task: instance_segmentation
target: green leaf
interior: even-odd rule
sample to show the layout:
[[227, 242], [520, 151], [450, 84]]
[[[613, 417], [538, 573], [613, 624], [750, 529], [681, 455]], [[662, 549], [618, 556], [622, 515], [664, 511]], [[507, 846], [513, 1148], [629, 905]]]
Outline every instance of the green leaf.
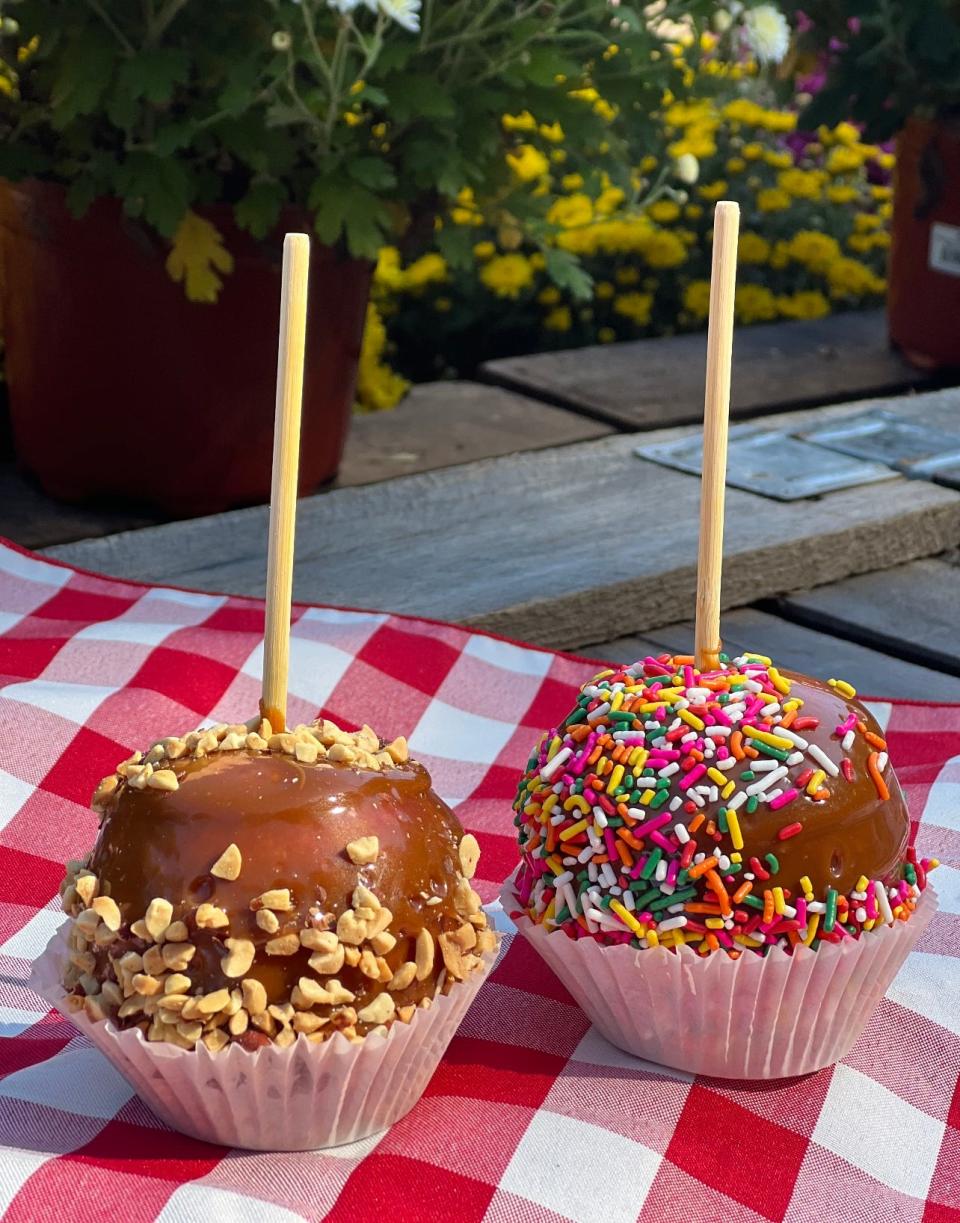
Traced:
[[387, 95], [382, 89], [364, 82], [364, 86], [356, 96], [354, 100], [360, 100], [374, 106], [383, 107], [387, 105], [389, 100]]
[[263, 238], [274, 228], [282, 205], [286, 202], [287, 194], [280, 182], [262, 181], [254, 184], [245, 196], [235, 205], [234, 214], [238, 224], [258, 238]]
[[217, 99], [217, 109], [240, 115], [249, 110], [252, 98], [260, 83], [261, 65], [258, 57], [251, 57], [246, 60], [240, 60], [232, 65], [226, 77], [226, 82]]
[[84, 215], [95, 198], [101, 193], [96, 182], [92, 176], [87, 175], [75, 180], [67, 190], [66, 201], [68, 209], [73, 216], [78, 218]]
[[452, 100], [427, 76], [410, 74], [392, 80], [388, 86], [389, 95], [392, 99], [391, 118], [398, 124], [403, 124], [415, 119], [446, 119], [455, 116], [455, 109]]
[[592, 294], [593, 279], [582, 266], [579, 260], [573, 253], [555, 248], [543, 248], [546, 265], [546, 272], [558, 288], [568, 290], [574, 298], [580, 300], [588, 300]]
[[351, 159], [347, 164], [347, 173], [360, 184], [373, 190], [386, 190], [396, 186], [396, 175], [392, 166], [382, 158], [372, 156]]
[[474, 263], [473, 246], [476, 240], [476, 234], [471, 227], [456, 226], [448, 224], [438, 231], [436, 238], [436, 246], [450, 267], [458, 271], [466, 271], [472, 268]]
[[116, 179], [119, 191], [139, 213], [164, 236], [172, 236], [181, 221], [190, 201], [188, 175], [182, 164], [170, 158], [161, 158], [145, 152], [132, 152], [118, 169]]
[[572, 79], [581, 72], [581, 65], [555, 48], [540, 46], [530, 50], [520, 69], [523, 77], [534, 84], [549, 88], [555, 88], [555, 78], [560, 74]]
[[949, 17], [940, 5], [929, 3], [918, 6], [919, 14], [908, 32], [907, 43], [908, 50], [919, 60], [928, 60], [933, 64], [945, 64], [955, 57], [958, 51], [958, 26], [956, 20]]
[[39, 176], [49, 171], [52, 165], [51, 158], [43, 151], [25, 144], [0, 143], [0, 177], [15, 181], [28, 177]]
[[159, 104], [169, 101], [177, 85], [185, 82], [189, 75], [190, 60], [186, 52], [175, 48], [160, 47], [144, 50], [134, 57], [123, 62], [118, 73], [118, 85], [129, 93], [132, 98], [143, 98], [150, 103]]
[[166, 124], [157, 131], [153, 144], [155, 152], [162, 157], [168, 156], [190, 143], [196, 132], [196, 124], [190, 120]]
[[115, 57], [112, 45], [89, 34], [69, 44], [63, 52], [51, 92], [52, 122], [56, 129], [63, 130], [80, 116], [92, 113], [96, 108], [112, 78], [112, 71]]
[[310, 192], [310, 205], [315, 209], [314, 230], [325, 244], [334, 245], [344, 238], [351, 254], [357, 257], [374, 259], [386, 238], [391, 218], [386, 205], [374, 194], [363, 187], [343, 179], [330, 177], [316, 180]]

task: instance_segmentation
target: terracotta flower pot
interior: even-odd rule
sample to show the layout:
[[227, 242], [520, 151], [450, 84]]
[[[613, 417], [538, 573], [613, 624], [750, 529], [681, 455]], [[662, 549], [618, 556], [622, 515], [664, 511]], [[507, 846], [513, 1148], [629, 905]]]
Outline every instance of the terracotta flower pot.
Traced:
[[960, 121], [929, 122], [910, 119], [898, 139], [888, 297], [888, 321], [891, 341], [911, 363], [926, 369], [960, 365], [960, 146]]
[[[234, 225], [226, 206], [206, 210], [236, 261], [216, 304], [191, 303], [165, 270], [166, 246], [125, 217], [117, 201], [100, 199], [80, 221], [68, 214], [60, 186], [32, 181], [0, 189], [0, 311], [15, 446], [21, 462], [51, 495], [70, 501], [122, 499], [149, 504], [173, 515], [195, 515], [268, 500], [270, 489], [282, 232], [309, 228], [309, 218], [291, 210], [269, 241], [257, 242]], [[371, 274], [370, 267], [315, 243], [311, 263], [300, 487], [306, 493], [336, 475], [349, 423]]]

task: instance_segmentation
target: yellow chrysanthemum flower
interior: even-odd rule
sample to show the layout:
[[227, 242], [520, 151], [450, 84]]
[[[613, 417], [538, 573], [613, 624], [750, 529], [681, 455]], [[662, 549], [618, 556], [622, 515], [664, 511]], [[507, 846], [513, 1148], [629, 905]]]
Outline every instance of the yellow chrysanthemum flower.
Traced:
[[559, 144], [565, 139], [565, 135], [564, 130], [559, 122], [555, 122], [551, 124], [540, 124], [538, 129], [541, 136], [550, 143]]
[[828, 300], [820, 291], [813, 290], [809, 291], [800, 291], [793, 294], [780, 296], [776, 300], [777, 309], [782, 317], [793, 319], [815, 319], [823, 317], [830, 313], [830, 305]]
[[764, 188], [758, 191], [756, 199], [757, 206], [761, 212], [771, 212], [787, 210], [790, 206], [791, 198], [787, 192], [777, 186], [770, 188]]
[[537, 130], [537, 123], [534, 117], [530, 112], [526, 110], [517, 115], [504, 114], [501, 119], [502, 128], [507, 131], [533, 131]]
[[549, 285], [540, 292], [537, 296], [537, 300], [539, 304], [547, 306], [557, 305], [561, 299], [561, 295], [559, 289], [553, 285]]
[[491, 258], [496, 252], [496, 245], [491, 241], [485, 240], [475, 244], [473, 248], [473, 253], [476, 259], [482, 261]]
[[883, 231], [877, 231], [870, 233], [855, 233], [849, 236], [847, 243], [849, 248], [861, 254], [866, 253], [874, 249], [887, 249], [890, 245], [890, 235]]
[[598, 281], [594, 287], [594, 297], [598, 300], [610, 300], [615, 294], [615, 290], [614, 285], [607, 281]]
[[835, 183], [826, 188], [826, 197], [831, 203], [844, 204], [853, 202], [859, 198], [859, 191], [854, 187], [848, 184]]
[[686, 262], [687, 258], [687, 252], [683, 241], [673, 232], [662, 230], [653, 230], [641, 251], [650, 267], [661, 269], [676, 267]]
[[614, 329], [605, 326], [598, 329], [597, 334], [597, 341], [604, 344], [615, 342], [617, 337]]
[[544, 329], [561, 332], [565, 332], [570, 330], [572, 323], [571, 309], [565, 305], [554, 307], [543, 319]]
[[625, 200], [625, 194], [623, 190], [614, 186], [608, 186], [603, 189], [595, 202], [595, 210], [598, 215], [609, 215], [615, 212]]
[[781, 240], [774, 242], [772, 247], [769, 259], [769, 263], [770, 267], [776, 270], [781, 270], [789, 265], [790, 259], [788, 244]]
[[768, 261], [770, 254], [770, 243], [760, 235], [749, 231], [740, 233], [738, 252], [739, 262], [743, 264], [763, 264]]
[[392, 408], [403, 396], [409, 388], [409, 383], [380, 360], [386, 347], [386, 330], [381, 316], [374, 304], [370, 303], [367, 308], [366, 321], [358, 366], [357, 385], [357, 398], [361, 407], [370, 410], [382, 410]]
[[653, 297], [651, 293], [632, 292], [620, 295], [613, 300], [613, 311], [631, 320], [638, 326], [645, 326], [650, 322], [653, 302]]
[[516, 177], [523, 182], [529, 182], [539, 178], [546, 174], [549, 168], [549, 163], [544, 154], [530, 144], [523, 144], [516, 149], [506, 154], [506, 160]]
[[530, 260], [520, 254], [512, 253], [495, 257], [483, 265], [479, 274], [481, 282], [497, 296], [515, 299], [533, 283], [534, 272]]
[[720, 199], [728, 190], [728, 183], [724, 180], [717, 180], [708, 184], [703, 184], [697, 188], [698, 194], [704, 199], [711, 201]]
[[746, 324], [761, 321], [769, 321], [777, 318], [777, 304], [773, 293], [762, 285], [744, 284], [737, 287], [735, 293], [735, 315], [740, 322]]
[[850, 146], [859, 142], [860, 132], [852, 123], [842, 122], [832, 129], [821, 129], [821, 139], [826, 143], [836, 143]]
[[395, 291], [399, 290], [402, 284], [402, 276], [400, 254], [396, 247], [386, 246], [380, 249], [376, 266], [374, 272], [374, 285], [379, 288]]
[[656, 201], [648, 207], [647, 212], [652, 219], [659, 223], [668, 223], [677, 219], [680, 215], [680, 207], [674, 200], [662, 199]]
[[831, 236], [815, 230], [802, 230], [795, 233], [786, 245], [787, 255], [793, 260], [816, 272], [823, 271], [830, 262], [840, 256], [839, 243]]
[[579, 193], [556, 199], [547, 212], [547, 220], [550, 224], [566, 229], [572, 229], [587, 225], [593, 220], [594, 210], [593, 203], [589, 196], [583, 193]]
[[819, 199], [822, 193], [823, 179], [821, 172], [814, 170], [804, 170], [797, 167], [780, 171], [777, 176], [777, 183], [780, 188], [796, 198], [815, 200]]
[[793, 156], [787, 151], [782, 151], [766, 150], [762, 158], [766, 164], [772, 167], [780, 169], [788, 169], [793, 166]]
[[443, 257], [438, 252], [428, 252], [408, 266], [403, 273], [403, 286], [412, 290], [421, 289], [429, 284], [440, 283], [446, 280], [448, 276], [448, 267]]
[[794, 130], [796, 123], [796, 115], [791, 112], [768, 110], [747, 98], [738, 98], [724, 105], [722, 113], [725, 118], [731, 121], [765, 129], [774, 132], [786, 132]]
[[714, 118], [715, 114], [713, 104], [708, 98], [699, 100], [675, 102], [664, 111], [663, 117], [666, 123], [678, 127], [685, 127], [702, 120]]
[[855, 172], [861, 168], [867, 158], [869, 150], [865, 146], [858, 144], [854, 145], [836, 145], [830, 151], [825, 161], [826, 168], [831, 175], [838, 175]]
[[691, 281], [684, 289], [682, 298], [684, 309], [690, 313], [695, 319], [701, 320], [707, 318], [709, 311], [710, 282], [706, 280]]
[[463, 188], [457, 193], [456, 206], [451, 209], [450, 217], [454, 224], [462, 226], [478, 226], [483, 224], [483, 218], [475, 200], [472, 188]]
[[885, 280], [877, 276], [868, 266], [857, 260], [847, 257], [841, 257], [830, 262], [825, 271], [831, 297], [860, 297], [883, 292], [885, 288]]

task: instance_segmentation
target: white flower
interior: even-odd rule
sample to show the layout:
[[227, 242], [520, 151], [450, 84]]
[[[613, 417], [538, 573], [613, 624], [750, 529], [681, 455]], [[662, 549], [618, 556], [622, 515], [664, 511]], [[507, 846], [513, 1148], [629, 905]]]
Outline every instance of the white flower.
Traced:
[[713, 24], [714, 28], [718, 33], [722, 34], [729, 30], [733, 22], [733, 17], [729, 10], [722, 8], [718, 8], [713, 16]]
[[772, 4], [762, 4], [744, 13], [744, 30], [748, 44], [761, 63], [778, 63], [783, 60], [789, 46], [790, 34], [789, 26], [783, 14]]
[[419, 13], [421, 5], [421, 0], [378, 0], [379, 8], [383, 13], [405, 29], [411, 32], [418, 32], [420, 28], [419, 21]]
[[343, 14], [349, 14], [353, 12], [358, 8], [362, 6], [375, 13], [377, 10], [376, 0], [327, 0], [327, 6]]
[[286, 31], [275, 31], [271, 40], [273, 49], [279, 52], [283, 52], [289, 50], [292, 44], [291, 35]]
[[684, 183], [692, 185], [697, 182], [700, 171], [698, 159], [691, 153], [683, 153], [676, 160], [674, 164], [674, 170], [677, 178]]

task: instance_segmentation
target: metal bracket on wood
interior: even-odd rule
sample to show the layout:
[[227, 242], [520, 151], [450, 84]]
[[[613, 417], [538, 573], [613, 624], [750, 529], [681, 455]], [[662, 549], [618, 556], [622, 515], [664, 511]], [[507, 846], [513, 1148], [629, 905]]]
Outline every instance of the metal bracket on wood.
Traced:
[[799, 432], [796, 436], [820, 447], [866, 460], [883, 463], [904, 475], [915, 478], [932, 479], [957, 487], [960, 479], [960, 431], [954, 433], [880, 409], [875, 409], [816, 428]]
[[[812, 444], [782, 430], [769, 431], [748, 424], [731, 427], [729, 435], [727, 484], [772, 499], [790, 501], [819, 496], [837, 490], [894, 478], [896, 473], [884, 464], [865, 461]], [[697, 475], [701, 473], [702, 439], [700, 433], [680, 440], [637, 447], [634, 453], [641, 458]]]

